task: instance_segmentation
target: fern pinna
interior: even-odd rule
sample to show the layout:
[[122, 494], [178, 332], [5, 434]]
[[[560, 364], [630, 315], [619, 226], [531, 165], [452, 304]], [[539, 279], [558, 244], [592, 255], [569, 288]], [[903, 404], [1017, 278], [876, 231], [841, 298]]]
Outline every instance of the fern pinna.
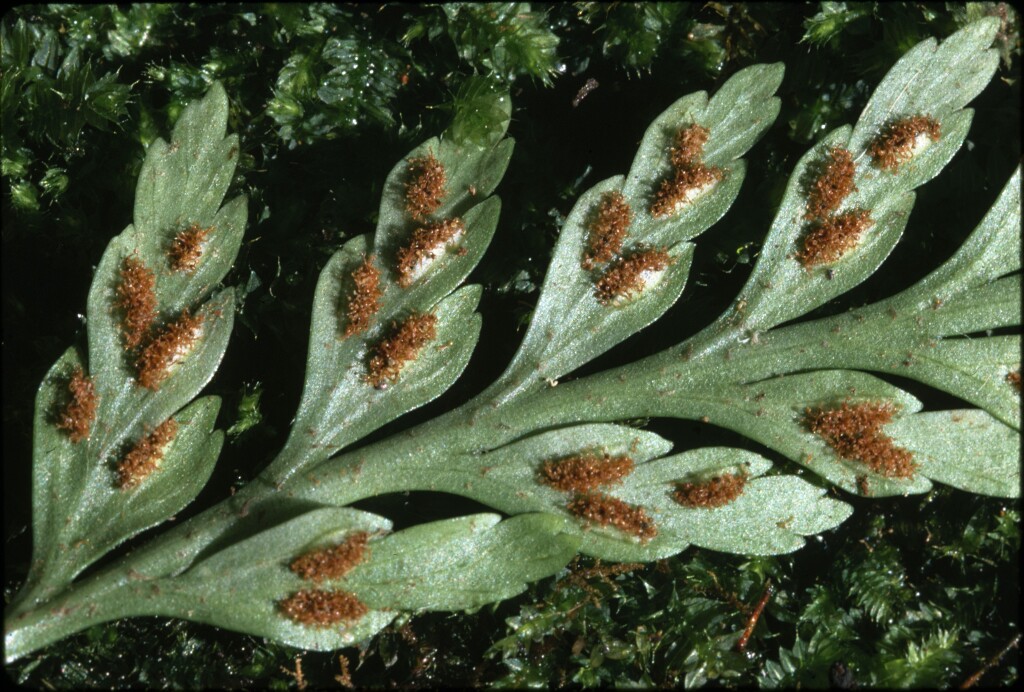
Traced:
[[[608, 561], [653, 561], [695, 546], [750, 556], [791, 552], [850, 516], [844, 492], [875, 498], [927, 492], [934, 481], [994, 497], [1018, 497], [1020, 357], [1020, 319], [1020, 172], [1016, 172], [960, 250], [937, 270], [895, 296], [836, 315], [796, 321], [872, 276], [899, 240], [919, 187], [937, 175], [963, 145], [973, 114], [965, 105], [992, 79], [999, 58], [991, 46], [999, 22], [983, 19], [942, 42], [925, 41], [908, 52], [882, 80], [857, 123], [828, 132], [795, 166], [753, 272], [733, 304], [720, 318], [684, 342], [621, 367], [558, 382], [662, 316], [685, 289], [697, 237], [722, 217], [741, 193], [748, 153], [779, 114], [783, 65], [755, 65], [735, 73], [712, 98], [702, 92], [680, 98], [650, 125], [627, 174], [603, 180], [583, 194], [565, 221], [530, 326], [510, 365], [490, 387], [447, 414], [388, 438], [350, 450], [363, 437], [446, 391], [465, 369], [480, 334], [480, 286], [462, 284], [483, 255], [498, 225], [502, 203], [493, 195], [512, 156], [509, 95], [493, 94], [488, 106], [503, 115], [504, 127], [476, 139], [456, 129], [423, 143], [395, 165], [385, 181], [376, 232], [349, 239], [325, 265], [315, 291], [305, 387], [287, 442], [259, 478], [222, 502], [76, 581], [83, 571], [130, 537], [171, 517], [195, 498], [212, 472], [224, 435], [213, 426], [220, 403], [214, 396], [195, 398], [214, 375], [227, 348], [236, 296], [218, 285], [235, 260], [248, 217], [245, 197], [223, 201], [238, 160], [238, 138], [227, 134], [227, 94], [218, 84], [181, 114], [170, 141], [151, 144], [139, 177], [132, 224], [108, 244], [89, 291], [87, 343], [70, 348], [45, 376], [36, 401], [33, 479], [33, 564], [25, 586], [6, 611], [6, 658], [10, 662], [95, 623], [139, 615], [178, 616], [321, 651], [365, 641], [403, 612], [469, 609], [513, 596], [581, 553]], [[464, 495], [495, 510], [396, 530], [388, 518], [349, 507], [358, 500], [409, 489]], [[642, 417], [697, 419], [737, 432], [777, 454], [780, 464], [745, 448], [707, 447], [672, 454], [667, 439], [621, 422]], [[871, 372], [910, 378], [958, 397], [963, 409], [924, 411], [915, 396]]]

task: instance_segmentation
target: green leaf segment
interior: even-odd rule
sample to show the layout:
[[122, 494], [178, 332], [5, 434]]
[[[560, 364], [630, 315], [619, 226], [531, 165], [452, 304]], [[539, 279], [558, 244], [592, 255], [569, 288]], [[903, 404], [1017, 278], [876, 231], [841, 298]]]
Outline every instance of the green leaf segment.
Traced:
[[[926, 492], [934, 480], [980, 494], [1018, 496], [1020, 335], [984, 335], [987, 330], [1020, 326], [1020, 172], [1016, 173], [960, 251], [932, 274], [897, 296], [835, 316], [792, 323], [872, 275], [898, 242], [919, 186], [937, 175], [965, 140], [972, 114], [965, 106], [991, 79], [998, 59], [991, 46], [998, 22], [985, 19], [942, 42], [925, 41], [906, 54], [883, 80], [857, 123], [831, 132], [797, 163], [753, 274], [732, 307], [713, 324], [678, 346], [621, 367], [558, 385], [559, 380], [662, 316], [685, 288], [695, 238], [721, 218], [737, 198], [747, 168], [743, 158], [778, 116], [783, 65], [756, 65], [736, 73], [712, 98], [701, 92], [680, 98], [650, 125], [628, 174], [609, 178], [583, 194], [565, 222], [527, 336], [503, 376], [460, 408], [391, 438], [347, 452], [348, 445], [446, 391], [465, 368], [480, 335], [479, 286], [461, 285], [482, 256], [499, 222], [500, 200], [492, 196], [511, 158], [508, 95], [480, 96], [501, 126], [482, 142], [449, 134], [425, 142], [396, 165], [385, 182], [376, 232], [351, 239], [326, 263], [314, 299], [305, 389], [286, 446], [258, 479], [221, 503], [79, 581], [75, 576], [124, 540], [168, 518], [195, 498], [208, 478], [221, 446], [216, 397], [195, 399], [219, 366], [232, 327], [233, 295], [216, 287], [234, 262], [246, 221], [246, 199], [223, 201], [238, 157], [238, 138], [226, 134], [227, 97], [219, 85], [183, 112], [170, 141], [151, 144], [138, 183], [133, 224], [112, 240], [98, 267], [88, 301], [88, 348], [70, 348], [47, 374], [37, 396], [33, 480], [35, 556], [25, 587], [6, 612], [6, 657], [9, 662], [96, 622], [138, 615], [179, 616], [323, 651], [366, 640], [403, 611], [466, 609], [507, 598], [562, 568], [578, 551], [607, 560], [648, 561], [673, 555], [692, 545], [753, 556], [790, 552], [849, 517], [851, 506], [825, 493], [829, 486], [873, 497]], [[379, 493], [426, 490], [464, 495], [500, 511], [426, 524], [394, 532], [388, 519], [346, 506]], [[800, 474], [750, 451], [716, 446], [671, 455], [668, 440], [615, 422], [647, 416], [703, 420], [739, 432], [812, 472]], [[866, 371], [910, 377], [952, 394], [975, 408], [924, 412], [914, 396]], [[171, 266], [168, 249], [191, 230], [197, 260], [185, 271]], [[138, 346], [125, 341], [130, 312], [141, 325]], [[299, 558], [328, 575], [293, 568]]]

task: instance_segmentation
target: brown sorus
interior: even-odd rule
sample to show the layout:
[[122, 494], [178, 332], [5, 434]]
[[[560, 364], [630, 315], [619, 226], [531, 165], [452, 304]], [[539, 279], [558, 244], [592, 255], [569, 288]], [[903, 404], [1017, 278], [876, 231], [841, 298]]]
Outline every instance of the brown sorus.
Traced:
[[803, 241], [803, 246], [795, 257], [809, 270], [817, 265], [834, 263], [859, 244], [863, 232], [874, 224], [869, 211], [857, 209], [827, 218], [809, 231]]
[[857, 475], [855, 481], [858, 491], [862, 496], [867, 497], [871, 496], [869, 481], [867, 475]]
[[693, 193], [708, 185], [716, 183], [724, 177], [722, 169], [715, 167], [709, 167], [700, 162], [676, 170], [675, 175], [670, 179], [664, 180], [656, 194], [650, 210], [651, 215], [657, 218], [666, 217], [676, 213], [680, 207], [689, 202]]
[[1019, 392], [1021, 391], [1021, 373], [1019, 369], [1014, 371], [1009, 372], [1006, 377], [1006, 381], [1011, 385]]
[[141, 386], [155, 391], [170, 374], [170, 368], [187, 354], [200, 334], [203, 321], [203, 315], [191, 315], [185, 309], [178, 319], [168, 325], [151, 341], [143, 349], [137, 361], [138, 381]]
[[125, 349], [129, 350], [138, 346], [146, 336], [157, 315], [157, 300], [154, 289], [155, 285], [155, 274], [137, 257], [132, 256], [124, 259], [120, 273], [120, 282], [117, 288], [117, 305], [123, 313], [122, 328]]
[[851, 152], [841, 147], [833, 147], [829, 152], [829, 161], [810, 187], [806, 219], [821, 219], [837, 209], [849, 194], [855, 190], [854, 179], [856, 169]]
[[399, 285], [405, 288], [412, 284], [417, 277], [422, 264], [433, 260], [439, 253], [443, 252], [446, 244], [461, 234], [466, 229], [463, 220], [458, 217], [432, 223], [417, 229], [413, 233], [408, 245], [399, 249], [396, 255]]
[[203, 253], [203, 244], [213, 227], [203, 228], [198, 224], [193, 223], [189, 227], [178, 232], [172, 241], [168, 251], [171, 268], [175, 271], [182, 272], [194, 272]]
[[322, 548], [308, 552], [293, 561], [290, 568], [293, 572], [303, 579], [319, 583], [325, 579], [337, 579], [343, 577], [354, 567], [365, 559], [369, 534], [365, 532], [356, 532], [347, 537], [344, 542], [334, 546]]
[[56, 423], [57, 428], [68, 433], [70, 440], [75, 443], [80, 442], [89, 438], [91, 426], [95, 418], [97, 405], [97, 397], [92, 379], [85, 376], [82, 367], [77, 367], [71, 376], [67, 384], [70, 395], [70, 399], [59, 414]]
[[138, 485], [155, 471], [164, 455], [165, 447], [176, 437], [178, 430], [177, 422], [173, 418], [169, 418], [158, 426], [154, 431], [140, 439], [119, 463], [117, 468], [118, 478], [118, 487], [122, 490], [127, 490]]
[[363, 263], [351, 273], [352, 288], [349, 293], [346, 308], [346, 324], [343, 336], [348, 337], [366, 330], [369, 326], [372, 317], [380, 308], [379, 300], [383, 293], [380, 287], [380, 272], [374, 264], [374, 255], [364, 258]]
[[443, 201], [447, 179], [445, 168], [433, 154], [428, 152], [426, 156], [409, 159], [407, 171], [410, 178], [405, 186], [406, 192], [406, 210], [414, 220], [421, 221], [437, 210]]
[[917, 138], [924, 133], [933, 141], [938, 141], [941, 136], [941, 125], [935, 118], [925, 115], [916, 115], [891, 122], [869, 147], [869, 152], [878, 167], [893, 172], [897, 171], [900, 165], [913, 158]]
[[344, 622], [352, 622], [360, 619], [368, 612], [368, 608], [353, 594], [340, 590], [330, 590], [310, 589], [301, 590], [279, 603], [280, 610], [288, 618], [302, 625], [320, 628], [324, 628]]
[[583, 454], [556, 460], [546, 461], [540, 469], [540, 481], [557, 490], [565, 492], [584, 492], [595, 489], [600, 486], [615, 484], [631, 473], [634, 467], [634, 460], [627, 455], [612, 456], [605, 454]]
[[724, 473], [701, 482], [684, 482], [678, 484], [673, 496], [677, 503], [690, 508], [714, 508], [723, 506], [736, 500], [743, 492], [748, 479], [748, 474], [744, 472], [738, 473]]
[[673, 166], [678, 169], [698, 163], [703, 159], [703, 148], [710, 136], [710, 130], [695, 123], [687, 127], [680, 129], [676, 136], [674, 145], [670, 149], [670, 160]]
[[576, 516], [603, 526], [613, 526], [627, 534], [635, 536], [646, 542], [658, 534], [653, 521], [642, 507], [629, 504], [611, 496], [597, 492], [577, 495], [567, 506], [568, 510]]
[[607, 262], [620, 252], [632, 219], [632, 211], [624, 196], [618, 190], [603, 193], [592, 223], [590, 225], [589, 248], [582, 261], [583, 268], [590, 270], [597, 264]]
[[852, 405], [844, 401], [840, 406], [813, 410], [808, 407], [805, 411], [805, 423], [810, 430], [828, 443], [840, 457], [858, 461], [867, 465], [872, 471], [889, 478], [912, 478], [918, 465], [910, 451], [896, 446], [891, 438], [882, 431], [882, 427], [891, 421], [897, 409], [891, 402], [865, 402]]
[[663, 271], [674, 261], [664, 249], [649, 249], [636, 252], [615, 262], [596, 283], [595, 295], [602, 304], [607, 304], [630, 297], [643, 290], [646, 282], [645, 272]]
[[382, 389], [397, 381], [401, 371], [407, 362], [415, 359], [422, 348], [436, 337], [436, 315], [429, 314], [415, 314], [409, 317], [394, 329], [392, 335], [378, 344], [372, 357], [369, 362], [368, 382], [378, 389]]

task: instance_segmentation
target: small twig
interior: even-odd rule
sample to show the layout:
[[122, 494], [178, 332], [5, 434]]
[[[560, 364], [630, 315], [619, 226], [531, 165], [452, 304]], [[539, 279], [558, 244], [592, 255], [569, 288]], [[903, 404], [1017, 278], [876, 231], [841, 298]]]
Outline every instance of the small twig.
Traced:
[[746, 646], [767, 603], [774, 591], [774, 588], [770, 579], [766, 581], [764, 593], [754, 609], [748, 621], [747, 626], [743, 634], [736, 644], [736, 650], [741, 653], [745, 651]]
[[351, 689], [355, 687], [351, 679], [349, 668], [349, 660], [343, 655], [339, 655], [340, 674], [335, 676], [334, 679], [343, 687]]
[[303, 690], [306, 688], [307, 684], [302, 673], [301, 656], [296, 656], [295, 661], [296, 670], [292, 671], [281, 666], [281, 671], [290, 675], [296, 679], [298, 689]]
[[986, 672], [998, 664], [1003, 657], [1013, 648], [1018, 646], [1022, 635], [1018, 633], [1000, 652], [991, 658], [975, 673], [962, 684], [959, 689], [968, 689], [974, 686]]

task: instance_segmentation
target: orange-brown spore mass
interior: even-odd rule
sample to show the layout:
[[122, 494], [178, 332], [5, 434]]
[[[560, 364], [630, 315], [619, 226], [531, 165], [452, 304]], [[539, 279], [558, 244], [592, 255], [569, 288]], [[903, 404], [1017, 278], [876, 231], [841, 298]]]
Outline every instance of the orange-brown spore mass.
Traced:
[[557, 490], [565, 492], [587, 492], [600, 486], [616, 484], [631, 473], [634, 467], [634, 459], [625, 455], [613, 456], [606, 454], [582, 454], [561, 459], [546, 461], [540, 469], [540, 481]]
[[605, 305], [628, 298], [642, 291], [646, 283], [645, 273], [662, 271], [672, 264], [672, 257], [663, 249], [649, 249], [636, 252], [614, 263], [597, 282], [595, 286], [595, 294], [599, 301]]
[[590, 270], [597, 264], [608, 262], [621, 251], [629, 227], [632, 222], [632, 211], [622, 192], [612, 191], [603, 194], [597, 209], [596, 214], [590, 226], [589, 247], [582, 261], [583, 268]]
[[1019, 369], [1014, 371], [1009, 372], [1006, 377], [1006, 381], [1012, 386], [1019, 392], [1021, 392], [1021, 373]]
[[352, 287], [348, 295], [346, 307], [346, 324], [343, 336], [348, 337], [364, 331], [369, 327], [372, 317], [380, 308], [379, 300], [383, 293], [380, 287], [380, 272], [374, 264], [374, 256], [365, 257], [361, 265], [351, 272], [351, 279]]
[[158, 469], [160, 461], [163, 457], [165, 448], [176, 436], [178, 432], [178, 424], [173, 418], [169, 418], [158, 426], [153, 432], [143, 437], [125, 456], [119, 463], [117, 468], [118, 478], [118, 487], [122, 490], [127, 490], [135, 487]]
[[891, 421], [897, 408], [889, 402], [868, 402], [851, 405], [844, 401], [840, 407], [824, 408], [813, 410], [808, 407], [805, 411], [805, 423], [810, 430], [828, 443], [840, 457], [858, 461], [867, 465], [871, 470], [888, 478], [912, 478], [918, 466], [910, 451], [896, 446], [891, 438], [882, 431], [882, 427]]
[[56, 427], [68, 433], [70, 440], [75, 443], [80, 442], [89, 438], [91, 426], [95, 418], [97, 406], [97, 397], [92, 379], [85, 376], [82, 367], [77, 367], [68, 381], [68, 388], [70, 395], [70, 399], [57, 417]]
[[567, 509], [576, 516], [603, 526], [613, 526], [623, 532], [640, 538], [643, 542], [647, 542], [657, 535], [657, 529], [653, 521], [642, 507], [629, 504], [621, 500], [599, 492], [592, 492], [579, 495], [567, 504]]
[[369, 362], [368, 382], [378, 389], [386, 388], [389, 383], [395, 383], [398, 379], [401, 371], [407, 362], [415, 359], [422, 348], [436, 337], [436, 316], [428, 313], [411, 315], [394, 330], [392, 335], [377, 345], [375, 352]]
[[651, 215], [657, 218], [669, 216], [677, 212], [679, 208], [689, 202], [695, 192], [722, 179], [725, 175], [720, 168], [706, 166], [703, 161], [703, 148], [710, 136], [709, 129], [693, 124], [678, 131], [674, 144], [668, 154], [674, 170], [672, 177], [664, 180], [655, 195], [650, 211]]
[[203, 254], [203, 244], [213, 228], [202, 228], [197, 224], [193, 224], [178, 232], [172, 241], [168, 251], [170, 265], [173, 270], [179, 272], [194, 272]]
[[125, 350], [135, 349], [144, 339], [157, 316], [157, 301], [154, 289], [155, 285], [155, 274], [137, 257], [132, 256], [124, 259], [120, 273], [120, 281], [116, 291], [117, 297], [116, 304], [123, 314], [121, 326]]
[[870, 145], [869, 152], [875, 161], [876, 165], [885, 170], [896, 172], [899, 166], [913, 158], [917, 138], [923, 134], [933, 141], [938, 141], [941, 136], [941, 125], [935, 118], [925, 115], [916, 115], [911, 117], [900, 119], [890, 124]]
[[326, 628], [336, 624], [357, 621], [370, 611], [354, 594], [340, 590], [329, 590], [311, 589], [301, 590], [279, 603], [280, 610], [288, 618], [302, 625], [319, 628]]
[[748, 479], [748, 474], [744, 472], [738, 473], [724, 473], [701, 482], [684, 482], [678, 484], [673, 496], [677, 503], [690, 508], [717, 508], [730, 503], [737, 499], [743, 492]]
[[797, 258], [807, 270], [822, 264], [830, 264], [837, 261], [848, 252], [858, 246], [863, 232], [874, 224], [869, 211], [858, 209], [827, 218], [808, 232], [803, 241], [803, 246], [797, 254]]
[[418, 271], [422, 264], [432, 260], [443, 251], [449, 242], [464, 232], [465, 226], [462, 219], [457, 217], [432, 223], [417, 229], [413, 233], [408, 245], [399, 249], [396, 255], [399, 285], [405, 288], [412, 284], [418, 276]]
[[674, 146], [670, 150], [670, 160], [673, 166], [678, 169], [690, 166], [700, 162], [703, 156], [703, 148], [710, 136], [710, 130], [695, 123], [688, 127], [680, 129], [677, 133]]
[[190, 315], [187, 310], [182, 312], [179, 318], [165, 327], [157, 336], [144, 347], [137, 361], [138, 383], [142, 386], [155, 391], [170, 374], [170, 368], [187, 355], [201, 333], [203, 315]]
[[841, 147], [833, 147], [829, 152], [829, 161], [810, 187], [808, 205], [805, 216], [807, 220], [823, 218], [837, 209], [845, 199], [855, 190], [854, 179], [856, 169], [851, 152]]
[[690, 201], [691, 195], [696, 191], [706, 186], [717, 182], [725, 177], [723, 171], [717, 167], [709, 167], [700, 162], [692, 165], [677, 169], [673, 178], [664, 181], [656, 194], [651, 209], [651, 215], [657, 218], [666, 217], [672, 215], [683, 205]]
[[349, 536], [340, 544], [308, 552], [293, 561], [290, 568], [293, 572], [303, 579], [319, 583], [326, 579], [337, 579], [342, 577], [358, 564], [364, 560], [366, 556], [369, 534], [365, 532], [356, 532]]
[[409, 179], [406, 185], [406, 210], [415, 221], [422, 221], [439, 208], [444, 198], [447, 179], [445, 168], [431, 152], [425, 156], [408, 159], [408, 170]]

